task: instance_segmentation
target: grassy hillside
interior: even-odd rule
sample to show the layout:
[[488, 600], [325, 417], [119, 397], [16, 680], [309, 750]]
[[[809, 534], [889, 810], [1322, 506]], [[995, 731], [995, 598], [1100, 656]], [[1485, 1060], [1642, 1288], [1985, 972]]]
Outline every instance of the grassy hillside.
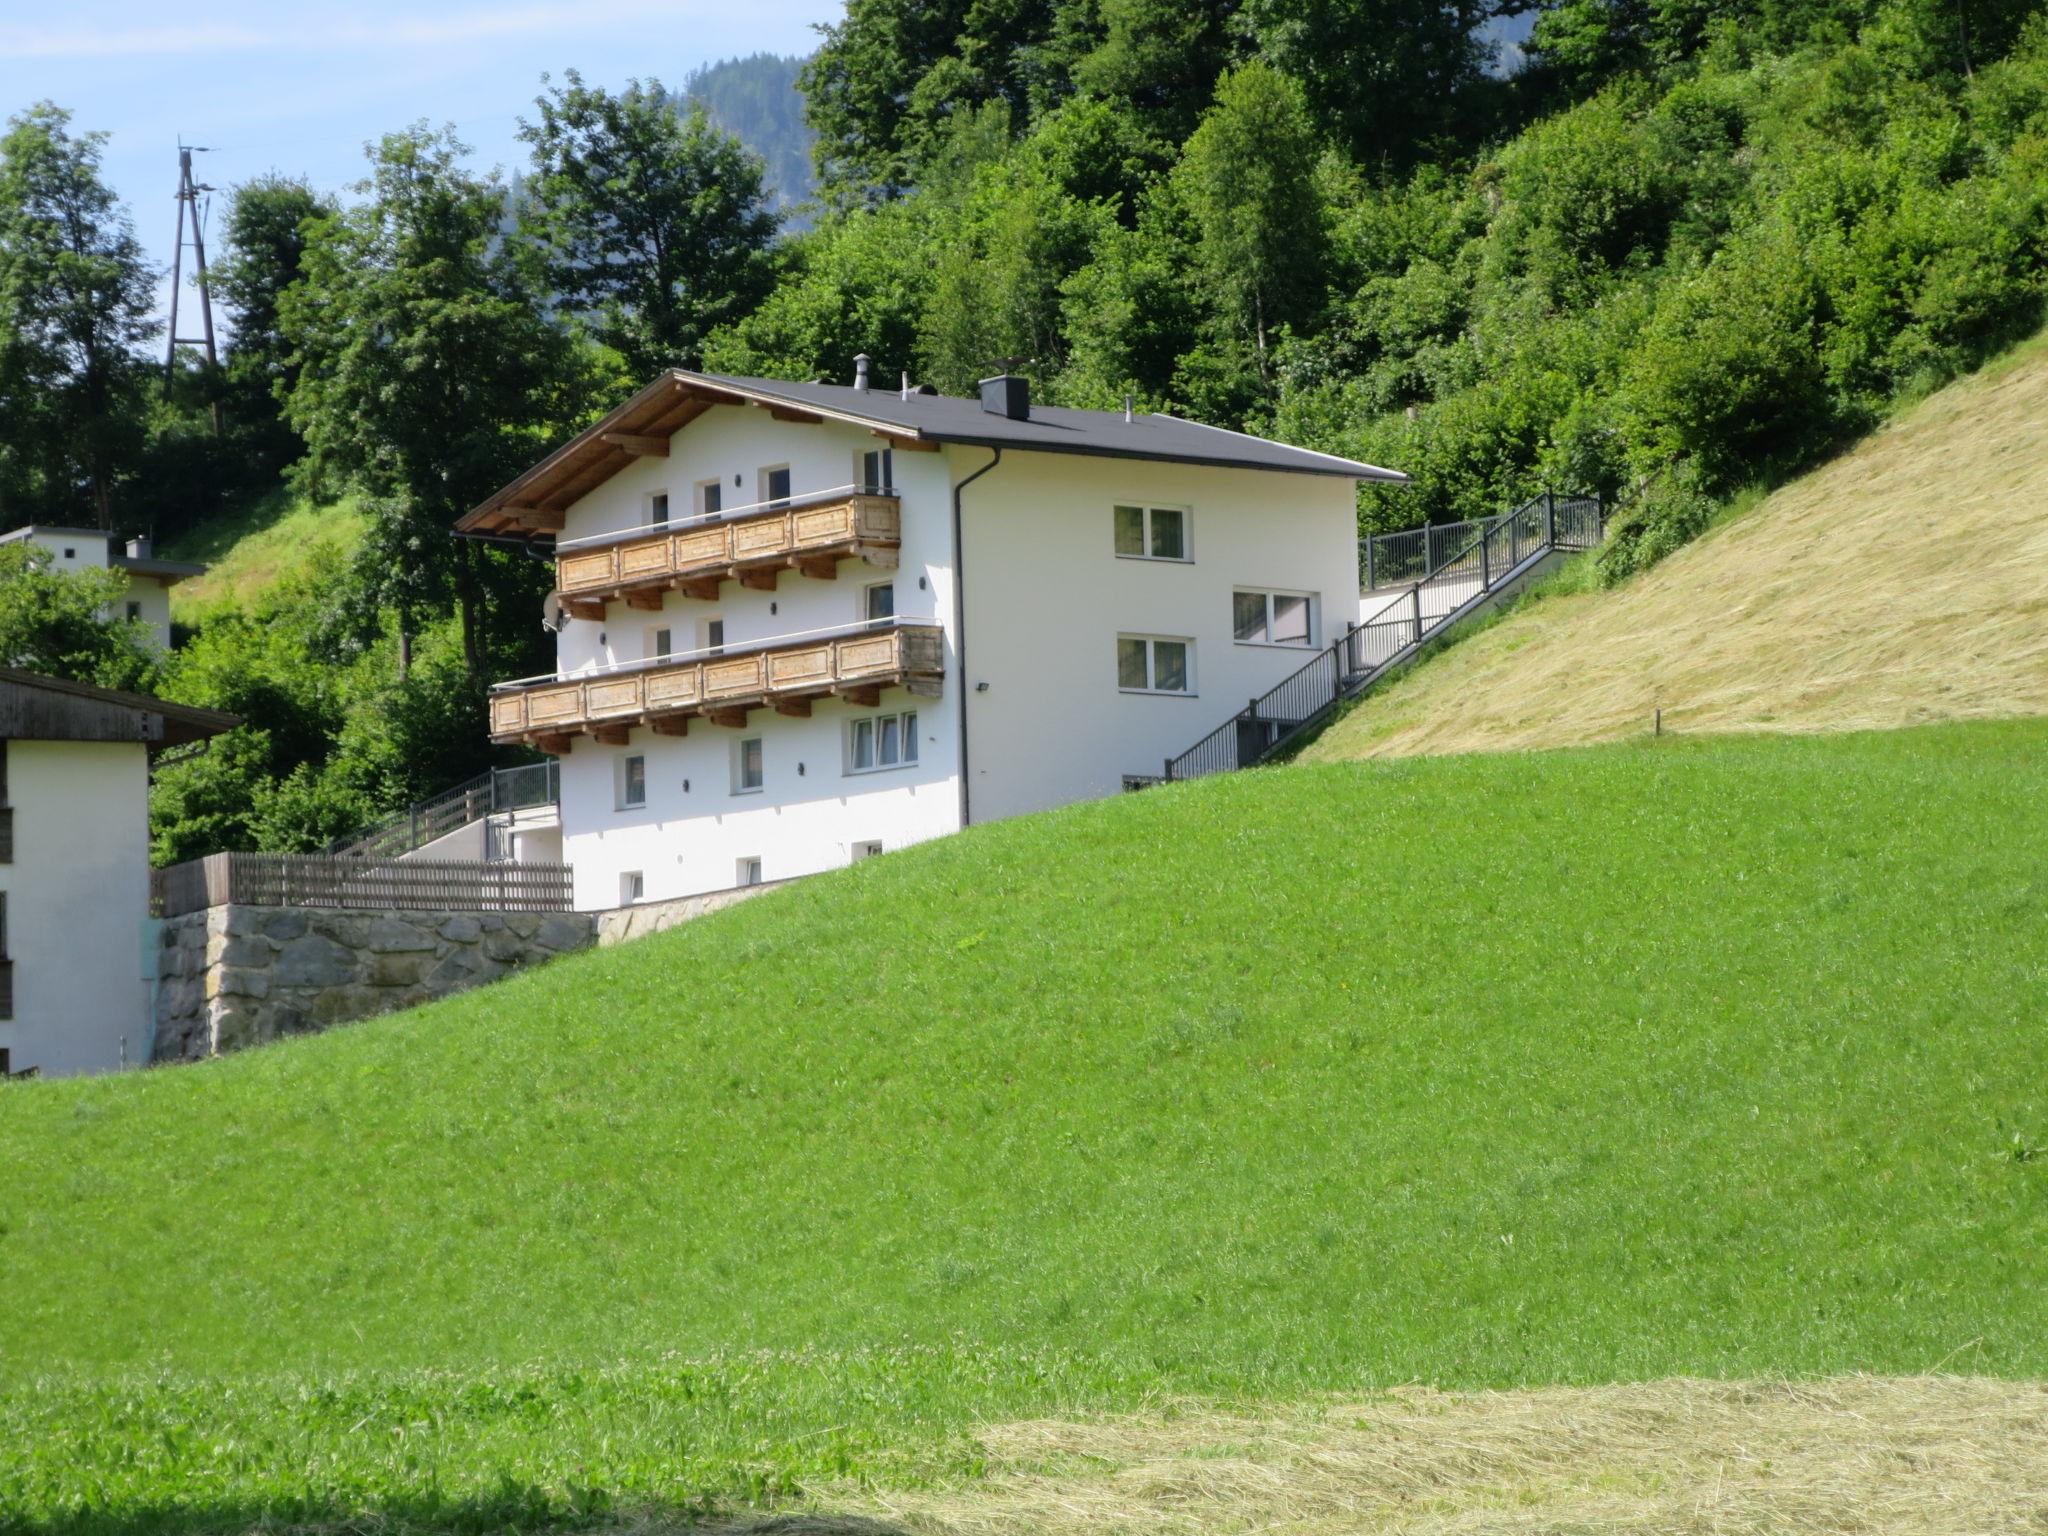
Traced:
[[1547, 596], [1368, 698], [1306, 753], [1310, 760], [1550, 746], [1606, 740], [1646, 732], [1660, 707], [1667, 731], [1840, 730], [1948, 719], [2048, 714], [2048, 360], [2046, 337], [1930, 397], [1841, 457], [1773, 494], [1616, 592]]
[[320, 506], [281, 490], [241, 511], [215, 518], [171, 543], [164, 552], [168, 558], [201, 562], [211, 567], [206, 575], [173, 587], [173, 613], [180, 622], [191, 622], [217, 604], [231, 599], [243, 604], [306, 563], [315, 549], [326, 546], [350, 550], [362, 539], [364, 517], [350, 501]]
[[192, 1069], [0, 1089], [0, 1163], [27, 1173], [0, 1186], [0, 1381], [0, 1514], [48, 1530], [386, 1516], [469, 1525], [766, 1494], [835, 1477], [907, 1480], [981, 1464], [959, 1435], [974, 1421], [1148, 1402], [1159, 1394], [1292, 1395], [1420, 1380], [1456, 1386], [1857, 1370], [2048, 1373], [2048, 1038], [2048, 723], [2010, 722], [1836, 738], [1754, 738], [1259, 772], [998, 825], [832, 874], [636, 945], [577, 958], [447, 1003]]

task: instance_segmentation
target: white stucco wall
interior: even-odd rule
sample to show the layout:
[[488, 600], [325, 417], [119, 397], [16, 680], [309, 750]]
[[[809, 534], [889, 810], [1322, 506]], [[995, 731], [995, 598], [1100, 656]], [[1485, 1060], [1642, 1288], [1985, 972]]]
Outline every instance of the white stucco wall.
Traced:
[[[878, 709], [821, 699], [808, 720], [754, 710], [744, 732], [695, 718], [682, 739], [635, 729], [625, 747], [604, 746], [582, 735], [561, 763], [561, 857], [574, 867], [577, 907], [594, 910], [620, 905], [625, 874], [640, 872], [646, 901], [732, 887], [742, 859], [758, 858], [766, 881], [812, 873], [847, 862], [855, 845], [878, 840], [886, 850], [954, 830], [958, 825], [956, 693], [948, 639], [948, 685], [936, 700], [888, 689]], [[673, 650], [695, 649], [709, 618], [723, 619], [727, 646], [849, 624], [863, 617], [867, 584], [892, 581], [897, 615], [936, 620], [951, 633], [950, 484], [945, 454], [897, 451], [892, 466], [904, 520], [899, 565], [892, 570], [844, 560], [831, 581], [785, 571], [772, 594], [725, 582], [715, 603], [670, 592], [659, 614], [612, 602], [603, 621], [565, 619], [557, 646], [563, 670], [644, 658], [656, 627], [671, 628]], [[672, 519], [694, 513], [696, 484], [717, 477], [728, 509], [759, 500], [762, 468], [789, 464], [793, 499], [858, 482], [860, 454], [886, 445], [858, 427], [779, 422], [760, 409], [716, 405], [671, 438], [671, 457], [638, 460], [568, 510], [563, 541], [642, 525], [648, 495], [666, 490]], [[918, 712], [919, 762], [863, 775], [846, 772], [845, 739], [849, 720], [907, 710]], [[738, 741], [757, 735], [763, 740], [764, 784], [759, 792], [734, 793], [733, 759]], [[647, 804], [620, 808], [620, 765], [630, 754], [646, 757]]]
[[9, 802], [14, 809], [14, 860], [0, 866], [0, 891], [6, 892], [8, 953], [14, 964], [14, 1018], [0, 1023], [0, 1045], [8, 1048], [13, 1070], [36, 1067], [49, 1076], [112, 1070], [121, 1064], [123, 1043], [130, 1063], [142, 1059], [148, 1044], [148, 983], [143, 980], [142, 932], [148, 901], [147, 763], [142, 744], [17, 741], [7, 742]]
[[[1125, 773], [1149, 774], [1307, 661], [1316, 647], [1333, 642], [1358, 613], [1354, 484], [1349, 479], [1007, 451], [1000, 466], [970, 486], [963, 497], [972, 822], [976, 823], [1117, 792]], [[1124, 693], [1118, 686], [1117, 639], [1123, 633], [1191, 639], [1193, 692], [1174, 696]], [[1238, 643], [1233, 636], [1233, 592], [1239, 589], [1312, 593], [1313, 643], [1308, 648]], [[1182, 562], [1121, 558], [1115, 553], [1112, 507], [1118, 503], [1185, 509], [1192, 559]], [[988, 460], [987, 450], [959, 449], [949, 454], [962, 475]]]

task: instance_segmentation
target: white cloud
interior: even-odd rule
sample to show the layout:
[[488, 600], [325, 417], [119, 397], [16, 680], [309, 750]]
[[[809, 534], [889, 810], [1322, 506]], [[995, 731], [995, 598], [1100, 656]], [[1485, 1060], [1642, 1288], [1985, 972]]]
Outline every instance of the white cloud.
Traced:
[[584, 30], [591, 26], [657, 18], [681, 20], [676, 0], [584, 0], [577, 5], [541, 4], [476, 9], [431, 17], [317, 21], [275, 20], [247, 23], [195, 21], [179, 25], [89, 27], [72, 24], [0, 23], [0, 59], [146, 57], [256, 51], [305, 53], [331, 49], [431, 47]]

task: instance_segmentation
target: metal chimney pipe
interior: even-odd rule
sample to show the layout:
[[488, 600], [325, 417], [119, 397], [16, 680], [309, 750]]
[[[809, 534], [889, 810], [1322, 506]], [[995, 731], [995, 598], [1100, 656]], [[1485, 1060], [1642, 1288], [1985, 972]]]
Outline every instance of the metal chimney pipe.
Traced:
[[855, 357], [855, 376], [854, 387], [857, 391], [866, 392], [869, 387], [869, 371], [871, 358], [863, 352]]
[[1124, 418], [1125, 424], [1133, 424], [1133, 394], [1127, 391], [1124, 397]]
[[901, 387], [900, 400], [907, 401], [910, 396], [910, 382], [908, 373], [905, 369], [901, 374]]

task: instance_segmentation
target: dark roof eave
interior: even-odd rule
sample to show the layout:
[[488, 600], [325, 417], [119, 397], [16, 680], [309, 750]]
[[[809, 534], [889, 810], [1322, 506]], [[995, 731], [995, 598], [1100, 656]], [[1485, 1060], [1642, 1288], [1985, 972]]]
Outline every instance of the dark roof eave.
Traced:
[[1310, 464], [1277, 464], [1249, 459], [1231, 459], [1147, 450], [1046, 442], [995, 435], [986, 436], [938, 431], [919, 432], [917, 440], [954, 445], [999, 448], [1014, 452], [1041, 452], [1085, 457], [1183, 464], [1208, 468], [1239, 469], [1265, 473], [1302, 474], [1388, 484], [1412, 484], [1410, 476], [1357, 463], [1334, 461], [1327, 467]]

